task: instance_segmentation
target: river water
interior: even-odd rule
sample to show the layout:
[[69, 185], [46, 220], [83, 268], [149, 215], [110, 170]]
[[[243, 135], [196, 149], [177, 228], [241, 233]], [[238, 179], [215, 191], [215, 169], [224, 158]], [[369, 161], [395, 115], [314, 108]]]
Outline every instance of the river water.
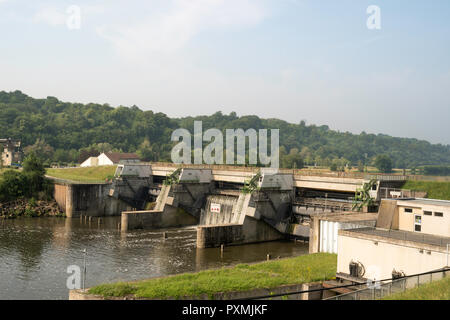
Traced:
[[68, 299], [67, 278], [71, 275], [66, 272], [69, 266], [76, 265], [83, 269], [84, 258], [83, 249], [87, 250], [86, 261], [86, 287], [108, 282], [135, 280], [233, 265], [240, 263], [251, 263], [265, 260], [268, 253], [273, 257], [289, 257], [308, 253], [308, 244], [280, 241], [231, 247], [226, 247], [222, 256], [218, 248], [196, 249], [196, 234], [195, 227], [167, 230], [167, 239], [162, 236], [163, 230], [139, 230], [122, 234], [117, 228], [120, 218], [103, 218], [100, 226], [95, 218], [91, 223], [77, 219], [51, 218], [28, 218], [0, 221], [0, 299]]

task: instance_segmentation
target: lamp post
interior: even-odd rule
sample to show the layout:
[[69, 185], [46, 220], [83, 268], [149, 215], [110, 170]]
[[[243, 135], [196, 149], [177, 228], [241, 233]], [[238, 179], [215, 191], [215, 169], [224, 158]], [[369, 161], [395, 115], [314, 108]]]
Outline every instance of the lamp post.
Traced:
[[85, 249], [83, 250], [84, 258], [83, 275], [83, 291], [85, 291], [85, 287], [86, 275], [86, 262], [87, 250]]

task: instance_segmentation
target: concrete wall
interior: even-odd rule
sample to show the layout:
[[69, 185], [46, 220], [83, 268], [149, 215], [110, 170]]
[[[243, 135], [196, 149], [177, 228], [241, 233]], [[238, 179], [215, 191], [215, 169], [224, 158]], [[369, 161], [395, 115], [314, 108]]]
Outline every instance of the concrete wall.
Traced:
[[205, 225], [230, 224], [236, 224], [240, 222], [235, 219], [233, 208], [237, 205], [238, 197], [223, 195], [209, 195], [206, 199], [206, 204], [201, 213], [200, 221], [200, 225]]
[[54, 198], [58, 205], [61, 210], [67, 214], [66, 211], [66, 196], [68, 191], [68, 187], [67, 185], [55, 184], [54, 187]]
[[445, 252], [445, 248], [431, 245], [419, 244], [413, 242], [390, 239], [386, 240], [365, 235], [362, 237], [357, 237], [345, 231], [339, 231], [337, 272], [342, 273], [349, 274], [349, 265], [351, 261], [360, 262], [364, 265], [366, 272], [364, 278], [380, 280], [391, 278], [393, 269], [397, 271], [402, 271], [407, 275], [416, 274], [438, 269], [446, 266], [447, 253]]
[[121, 230], [125, 231], [137, 229], [155, 228], [153, 229], [164, 228], [180, 227], [198, 224], [198, 219], [187, 213], [182, 209], [173, 207], [169, 205], [165, 205], [164, 211], [154, 211], [156, 210], [147, 211], [123, 212], [121, 219]]
[[[294, 292], [320, 289], [322, 287], [321, 283], [304, 283], [306, 284], [285, 285], [267, 289], [265, 288], [242, 291], [238, 291], [222, 293], [216, 293], [212, 295], [212, 297], [206, 294], [199, 296], [188, 296], [177, 299], [178, 300], [227, 300], [246, 299], [250, 299], [254, 297], [280, 294]], [[126, 297], [110, 297], [106, 298], [99, 295], [94, 295], [86, 293], [81, 290], [69, 290], [69, 300], [124, 300]], [[305, 293], [286, 296], [288, 300], [321, 300], [321, 291], [318, 292]], [[125, 299], [136, 300], [158, 300], [156, 299], [151, 299], [128, 297]], [[271, 298], [267, 298], [271, 300], [284, 300], [285, 298], [281, 296], [277, 297]]]
[[259, 191], [251, 195], [251, 202], [250, 206], [254, 206], [255, 213], [247, 213], [247, 215], [252, 216], [257, 219], [261, 219], [269, 224], [274, 228], [283, 233], [289, 232], [289, 225], [287, 222], [292, 213], [291, 205], [293, 197], [293, 191], [284, 191], [272, 190], [270, 191]]
[[[175, 187], [164, 185], [157, 199], [154, 210], [144, 211], [126, 211], [122, 212], [121, 221], [121, 230], [126, 231], [136, 229], [152, 229], [178, 227], [193, 225], [198, 224], [199, 219], [190, 213], [179, 207], [174, 205], [177, 202], [174, 197], [170, 195]], [[187, 198], [191, 203], [193, 202], [189, 195], [188, 196], [184, 191], [181, 198]], [[181, 197], [177, 197], [179, 202], [180, 198]]]
[[221, 244], [228, 245], [236, 245], [240, 244], [262, 242], [283, 239], [285, 236], [267, 224], [262, 221], [257, 220], [247, 216], [243, 224], [227, 225], [217, 225], [197, 226], [197, 248], [219, 247]]
[[131, 210], [131, 207], [125, 203], [117, 199], [108, 196], [110, 185], [108, 184], [81, 184], [55, 183], [54, 197], [59, 206], [65, 213], [67, 218], [73, 218], [81, 216], [79, 215], [98, 216], [116, 216], [120, 215], [122, 211]]
[[398, 209], [396, 203], [396, 201], [388, 200], [382, 200], [379, 209], [379, 213], [376, 225], [377, 228], [390, 229], [398, 229]]

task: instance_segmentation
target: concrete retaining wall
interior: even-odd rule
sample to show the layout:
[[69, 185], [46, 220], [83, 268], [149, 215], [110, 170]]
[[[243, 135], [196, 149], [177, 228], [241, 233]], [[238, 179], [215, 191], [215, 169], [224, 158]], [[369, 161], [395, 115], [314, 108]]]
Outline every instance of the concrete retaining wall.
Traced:
[[54, 197], [59, 206], [65, 213], [67, 218], [75, 218], [81, 215], [94, 216], [119, 216], [122, 211], [131, 210], [131, 207], [122, 201], [111, 197], [109, 197], [109, 184], [81, 184], [59, 183], [55, 183], [54, 193]]
[[163, 211], [152, 210], [148, 211], [122, 212], [121, 223], [121, 230], [126, 231], [135, 229], [162, 228], [171, 228], [195, 225], [198, 223], [198, 219], [189, 214], [182, 209], [166, 205]]
[[[307, 284], [285, 285], [268, 289], [263, 288], [244, 291], [239, 291], [213, 294], [212, 297], [207, 295], [195, 296], [187, 296], [176, 299], [172, 298], [167, 300], [225, 300], [246, 299], [250, 299], [256, 297], [270, 295], [274, 295], [293, 292], [312, 290], [323, 288], [322, 287], [321, 283], [305, 283]], [[110, 297], [106, 298], [102, 296], [85, 293], [81, 290], [69, 290], [69, 300], [158, 300], [160, 299], [138, 298], [132, 296], [120, 297]], [[287, 298], [289, 300], [317, 300], [321, 299], [321, 293], [320, 292], [305, 293], [290, 295], [285, 298], [281, 296], [267, 299], [274, 300], [283, 300]]]
[[197, 248], [217, 247], [223, 244], [226, 245], [234, 245], [278, 240], [286, 237], [273, 228], [262, 221], [254, 219], [250, 217], [246, 217], [244, 224], [240, 225], [236, 224], [232, 225], [229, 224], [225, 225], [213, 225], [197, 226]]

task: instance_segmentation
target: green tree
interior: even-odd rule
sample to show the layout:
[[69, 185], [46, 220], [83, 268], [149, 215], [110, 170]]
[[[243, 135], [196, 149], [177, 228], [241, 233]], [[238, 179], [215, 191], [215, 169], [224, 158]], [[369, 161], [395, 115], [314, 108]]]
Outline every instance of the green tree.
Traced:
[[23, 163], [23, 174], [28, 184], [27, 188], [28, 190], [27, 194], [30, 196], [36, 195], [36, 194], [44, 189], [45, 173], [45, 169], [42, 160], [37, 157], [34, 153], [30, 153], [25, 159]]
[[50, 145], [46, 143], [45, 139], [42, 139], [38, 138], [34, 144], [30, 146], [25, 147], [24, 151], [26, 155], [33, 154], [34, 154], [38, 157], [44, 160], [48, 160], [53, 158], [54, 150]]
[[362, 161], [360, 159], [358, 162], [358, 171], [360, 172], [364, 172], [364, 165]]
[[[173, 144], [170, 139], [173, 131], [178, 128], [187, 128], [192, 134], [194, 121], [198, 120], [203, 122], [203, 130], [216, 127], [225, 134], [225, 129], [240, 128], [246, 130], [250, 128], [257, 130], [275, 128], [280, 129], [280, 148], [285, 147], [286, 157], [281, 156], [280, 160], [284, 159], [287, 167], [299, 166], [295, 156], [289, 156], [288, 151], [295, 149], [300, 150], [300, 158], [308, 164], [328, 167], [333, 159], [347, 159], [352, 165], [362, 161], [366, 165], [370, 159], [374, 159], [381, 154], [387, 155], [396, 166], [419, 167], [426, 165], [450, 165], [450, 146], [409, 138], [396, 138], [381, 134], [376, 135], [363, 132], [358, 135], [330, 130], [327, 126], [308, 125], [304, 120], [299, 125], [276, 119], [262, 119], [256, 116], [244, 116], [238, 117], [236, 113], [225, 114], [217, 112], [209, 116], [202, 116], [178, 118], [170, 118], [161, 112], [144, 111], [135, 106], [129, 107], [121, 106], [114, 108], [106, 104], [87, 104], [63, 102], [54, 97], [48, 97], [44, 99], [35, 99], [26, 95], [19, 91], [9, 92], [0, 91], [0, 130], [2, 136], [21, 140], [26, 154], [33, 152], [39, 157], [48, 161], [57, 161], [66, 162], [66, 155], [59, 151], [53, 156], [53, 150], [78, 150], [80, 159], [85, 160], [90, 156], [95, 156], [88, 147], [95, 146], [95, 152], [112, 149], [133, 152], [138, 151], [146, 138], [151, 142], [151, 150], [144, 146], [139, 152], [146, 158], [161, 161], [170, 161], [170, 154]], [[72, 161], [77, 157], [71, 153]]]
[[29, 192], [28, 186], [24, 176], [22, 173], [16, 170], [7, 170], [1, 175], [0, 182], [0, 201], [7, 201], [19, 198], [27, 195]]
[[338, 171], [338, 166], [336, 162], [332, 162], [330, 166], [330, 170], [333, 171]]
[[147, 137], [140, 145], [137, 151], [137, 153], [141, 160], [146, 161], [154, 161], [158, 160], [156, 157], [149, 139]]
[[388, 173], [392, 172], [392, 168], [393, 166], [392, 161], [390, 157], [386, 155], [378, 155], [375, 160], [375, 167], [380, 171], [384, 173]]

